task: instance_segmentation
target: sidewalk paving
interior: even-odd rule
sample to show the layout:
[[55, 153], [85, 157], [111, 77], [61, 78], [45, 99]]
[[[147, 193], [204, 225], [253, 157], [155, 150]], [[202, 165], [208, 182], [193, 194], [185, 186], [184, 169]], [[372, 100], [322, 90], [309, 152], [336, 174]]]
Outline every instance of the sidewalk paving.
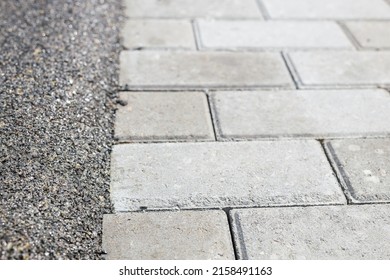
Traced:
[[123, 101], [117, 112], [115, 130], [116, 142], [111, 157], [111, 196], [116, 214], [106, 215], [103, 227], [103, 245], [109, 259], [216, 259], [225, 258], [252, 259], [389, 259], [390, 213], [390, 121], [390, 3], [384, 0], [235, 0], [203, 1], [125, 0], [128, 20], [122, 30], [123, 50], [120, 57], [120, 96]]

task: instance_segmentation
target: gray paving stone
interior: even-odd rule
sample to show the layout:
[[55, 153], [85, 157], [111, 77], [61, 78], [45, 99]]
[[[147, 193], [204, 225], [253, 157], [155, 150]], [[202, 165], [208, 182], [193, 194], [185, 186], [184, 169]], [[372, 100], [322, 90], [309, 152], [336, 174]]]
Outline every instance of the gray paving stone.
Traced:
[[390, 51], [384, 51], [379, 52], [369, 51], [354, 52], [338, 51], [314, 51], [312, 52], [295, 52], [289, 54], [298, 76], [299, 82], [302, 88], [315, 87], [337, 86], [342, 87], [390, 85]]
[[383, 0], [325, 0], [327, 1], [319, 0], [260, 0], [266, 8], [271, 18], [280, 19], [390, 19], [390, 6]]
[[123, 51], [120, 56], [120, 85], [133, 89], [186, 89], [209, 88], [230, 88], [283, 87], [292, 88], [293, 84], [289, 73], [280, 54], [276, 53], [242, 53], [220, 52], [158, 52], [150, 51], [146, 52], [132, 51]]
[[390, 48], [390, 21], [356, 21], [354, 22], [347, 22], [346, 25], [350, 31], [354, 36], [361, 46], [365, 48], [374, 48], [378, 49], [385, 48]]
[[125, 0], [126, 14], [129, 17], [154, 18], [192, 18], [199, 17], [222, 18], [261, 18], [261, 13], [256, 3], [256, 0], [195, 0], [177, 0], [173, 1], [169, 0]]
[[211, 140], [215, 140], [207, 98], [204, 93], [200, 92], [120, 92], [120, 99], [128, 103], [126, 106], [120, 106], [116, 113], [115, 130], [115, 135], [119, 140], [124, 141], [155, 140], [153, 141], [170, 140], [195, 139]]
[[332, 163], [337, 171], [344, 187], [351, 202], [355, 203], [384, 202], [390, 202], [390, 139], [350, 139], [348, 140], [334, 140], [326, 143], [327, 152], [331, 155]]
[[345, 198], [319, 142], [310, 141], [234, 142], [175, 143], [153, 144], [130, 144], [114, 146], [111, 161], [111, 196], [115, 210], [121, 212], [140, 209], [199, 208], [209, 208], [249, 206], [326, 204], [340, 204], [345, 203]]
[[105, 215], [103, 221], [103, 248], [107, 253], [107, 259], [153, 260], [174, 259], [211, 259], [215, 260], [220, 259], [234, 259], [234, 254], [229, 227], [226, 215], [223, 211], [182, 211], [180, 212], [153, 212], [131, 213], [112, 215]]
[[201, 44], [203, 48], [222, 49], [244, 49], [263, 48], [267, 49], [310, 48], [352, 48], [352, 44], [346, 36], [342, 29], [336, 23], [332, 22], [294, 21], [252, 21], [202, 20], [197, 21], [199, 27], [200, 33]]
[[311, 90], [297, 91], [219, 92], [210, 95], [216, 130], [218, 139], [246, 139], [292, 137], [312, 137], [316, 138], [370, 136], [378, 135], [383, 136], [390, 136], [390, 95], [386, 90], [327, 90], [315, 91]]
[[234, 210], [230, 212], [233, 219], [233, 232], [235, 237], [238, 254], [240, 259], [353, 259], [390, 259], [390, 205], [361, 205], [355, 206], [298, 207]]
[[129, 49], [140, 48], [148, 49], [164, 48], [195, 49], [195, 41], [191, 22], [183, 20], [155, 20], [151, 19], [147, 20], [134, 20], [136, 19], [126, 21], [124, 27], [121, 32], [122, 41], [124, 47]]

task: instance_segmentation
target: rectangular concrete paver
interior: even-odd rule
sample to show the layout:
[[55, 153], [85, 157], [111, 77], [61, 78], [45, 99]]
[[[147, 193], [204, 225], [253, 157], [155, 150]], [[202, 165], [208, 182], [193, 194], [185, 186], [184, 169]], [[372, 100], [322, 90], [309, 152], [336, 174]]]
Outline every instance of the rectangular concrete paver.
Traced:
[[356, 206], [299, 207], [234, 210], [230, 212], [233, 219], [233, 231], [239, 258], [244, 259], [355, 259], [390, 259], [390, 205], [360, 205]]
[[200, 33], [201, 45], [204, 48], [219, 49], [257, 49], [261, 48], [270, 49], [307, 48], [352, 48], [352, 44], [340, 27], [335, 22], [291, 21], [251, 21], [199, 20], [198, 23]]
[[390, 19], [390, 6], [383, 0], [301, 0], [259, 0], [262, 2], [271, 18], [276, 19]]
[[141, 209], [196, 208], [229, 207], [278, 205], [337, 204], [345, 204], [345, 198], [327, 160], [320, 143], [312, 141], [244, 142], [235, 142], [140, 144], [128, 144], [114, 146], [111, 159], [111, 196], [115, 210], [120, 212]]
[[353, 22], [347, 22], [346, 25], [350, 31], [356, 39], [361, 47], [368, 48], [374, 48], [379, 49], [386, 48], [390, 48], [390, 21], [357, 21]]
[[183, 20], [140, 20], [130, 20], [126, 21], [121, 33], [122, 40], [124, 48], [131, 49], [141, 48], [144, 49], [166, 48], [189, 49], [195, 49], [195, 39], [191, 22]]
[[339, 86], [344, 87], [363, 86], [390, 85], [390, 51], [383, 51], [379, 52], [369, 51], [354, 52], [338, 51], [316, 51], [314, 52], [297, 52], [289, 53], [289, 56], [294, 66], [301, 87], [316, 87]]
[[363, 203], [386, 202], [390, 202], [390, 139], [348, 139], [344, 140], [334, 140], [326, 143], [326, 147], [333, 164], [339, 175], [349, 198], [354, 203]]
[[115, 136], [121, 141], [144, 141], [148, 140], [161, 141], [190, 139], [197, 140], [215, 140], [206, 94], [199, 92], [121, 92], [120, 97], [127, 105], [119, 107], [116, 113], [115, 130]]
[[174, 260], [181, 259], [234, 259], [234, 253], [226, 214], [222, 211], [182, 211], [180, 212], [155, 212], [133, 213], [110, 215], [105, 215], [103, 221], [103, 248], [107, 253], [107, 259], [152, 260], [170, 259]]
[[218, 139], [246, 139], [292, 137], [314, 137], [318, 138], [364, 136], [371, 136], [375, 135], [390, 136], [390, 94], [384, 90], [327, 90], [315, 91], [303, 90], [301, 91], [282, 91], [274, 92], [270, 91], [232, 92], [217, 92], [210, 95], [210, 97]]
[[291, 88], [293, 84], [289, 73], [280, 54], [276, 53], [241, 53], [219, 52], [151, 52], [123, 51], [120, 56], [120, 84], [131, 89], [167, 89], [226, 88], [281, 87]]
[[186, 0], [125, 0], [126, 14], [129, 17], [154, 18], [192, 18], [199, 17], [222, 18], [261, 18], [261, 12], [257, 5], [255, 0]]

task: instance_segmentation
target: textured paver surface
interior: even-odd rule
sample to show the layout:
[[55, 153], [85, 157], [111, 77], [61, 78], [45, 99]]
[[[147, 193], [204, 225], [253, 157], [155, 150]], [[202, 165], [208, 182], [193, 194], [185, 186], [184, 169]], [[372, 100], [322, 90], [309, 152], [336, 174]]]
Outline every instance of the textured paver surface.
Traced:
[[288, 71], [280, 54], [276, 53], [240, 53], [218, 52], [140, 52], [125, 51], [121, 53], [120, 62], [120, 84], [131, 89], [158, 89], [181, 88], [185, 89], [202, 88], [275, 87], [292, 87], [292, 81]]
[[141, 144], [125, 144], [115, 146], [112, 154], [111, 195], [116, 211], [122, 211], [137, 210], [143, 208], [159, 209], [164, 208], [201, 208], [243, 206], [252, 206], [344, 203], [345, 199], [334, 175], [319, 143], [315, 141], [286, 141], [279, 142], [206, 143]]
[[130, 20], [126, 21], [121, 35], [123, 46], [128, 49], [137, 49], [141, 48], [148, 49], [169, 48], [186, 49], [195, 49], [195, 41], [191, 22], [184, 20], [152, 20], [154, 19], [144, 20], [141, 19], [137, 20]]
[[187, 139], [202, 140], [214, 140], [214, 134], [206, 95], [201, 92], [121, 92], [119, 98], [127, 104], [119, 108], [116, 114], [115, 135], [120, 141], [162, 141]]
[[384, 90], [335, 90], [317, 91], [308, 90], [304, 91], [283, 91], [273, 92], [269, 91], [233, 92], [218, 92], [210, 96], [218, 135], [222, 139], [244, 139], [274, 137], [314, 137], [319, 138], [379, 135], [385, 136], [390, 134], [390, 94]]
[[139, 259], [155, 260], [164, 259], [210, 259], [214, 260], [229, 259], [234, 259], [234, 255], [227, 217], [223, 211], [182, 211], [180, 212], [164, 212], [132, 213], [112, 215], [105, 215], [103, 225], [105, 230], [103, 240], [103, 248], [107, 254], [107, 259]]
[[390, 202], [390, 139], [349, 139], [347, 140], [334, 140], [327, 143], [327, 148], [334, 164], [340, 176], [343, 180], [344, 186], [347, 191], [352, 202]]
[[294, 21], [246, 21], [207, 20], [199, 20], [198, 25], [200, 36], [201, 46], [205, 48], [218, 49], [272, 49], [277, 48], [281, 49], [296, 48], [352, 48], [352, 44], [343, 31], [336, 23], [332, 22]]
[[[117, 103], [114, 147], [111, 154], [111, 199], [117, 215], [106, 216], [104, 241], [109, 258], [230, 258], [235, 257], [257, 259], [288, 258], [325, 259], [389, 259], [389, 208], [389, 199], [390, 77], [390, 0], [126, 0], [121, 42], [124, 48], [120, 55], [119, 76], [120, 99]], [[217, 209], [232, 213], [230, 228], [226, 225], [226, 218]], [[219, 239], [223, 240], [224, 249], [213, 247]], [[210, 238], [208, 227], [219, 233]], [[196, 239], [200, 233], [206, 240]], [[216, 213], [223, 216], [211, 218]]]
[[271, 18], [286, 19], [390, 19], [390, 7], [385, 0], [329, 0], [325, 1], [321, 0], [260, 0], [264, 5]]
[[125, 0], [126, 8], [126, 16], [136, 18], [136, 17], [147, 18], [189, 18], [193, 17], [228, 18], [262, 18], [261, 13], [257, 6], [256, 0], [187, 0]]
[[390, 21], [356, 21], [354, 22], [347, 22], [346, 25], [350, 31], [356, 39], [361, 47], [366, 48], [370, 48], [383, 49], [390, 48]]
[[233, 219], [233, 230], [239, 258], [244, 259], [386, 259], [390, 259], [390, 205], [363, 205], [359, 206], [346, 206], [279, 208], [235, 210], [230, 212]]
[[373, 51], [350, 52], [340, 51], [320, 51], [316, 52], [302, 52], [288, 53], [295, 68], [300, 84], [307, 87], [314, 86], [318, 87], [325, 86], [339, 86], [348, 87], [369, 85], [373, 86], [378, 85], [390, 85], [390, 51], [375, 52]]

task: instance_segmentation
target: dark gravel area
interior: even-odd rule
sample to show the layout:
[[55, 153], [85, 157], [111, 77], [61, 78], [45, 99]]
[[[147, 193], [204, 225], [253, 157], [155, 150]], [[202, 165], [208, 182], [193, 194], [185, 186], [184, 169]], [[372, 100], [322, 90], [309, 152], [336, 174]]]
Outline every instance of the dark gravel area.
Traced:
[[0, 0], [0, 259], [102, 259], [101, 239], [103, 214], [112, 212], [109, 196], [109, 158], [112, 142], [114, 113], [116, 100], [118, 59], [120, 48], [118, 37], [121, 0]]

